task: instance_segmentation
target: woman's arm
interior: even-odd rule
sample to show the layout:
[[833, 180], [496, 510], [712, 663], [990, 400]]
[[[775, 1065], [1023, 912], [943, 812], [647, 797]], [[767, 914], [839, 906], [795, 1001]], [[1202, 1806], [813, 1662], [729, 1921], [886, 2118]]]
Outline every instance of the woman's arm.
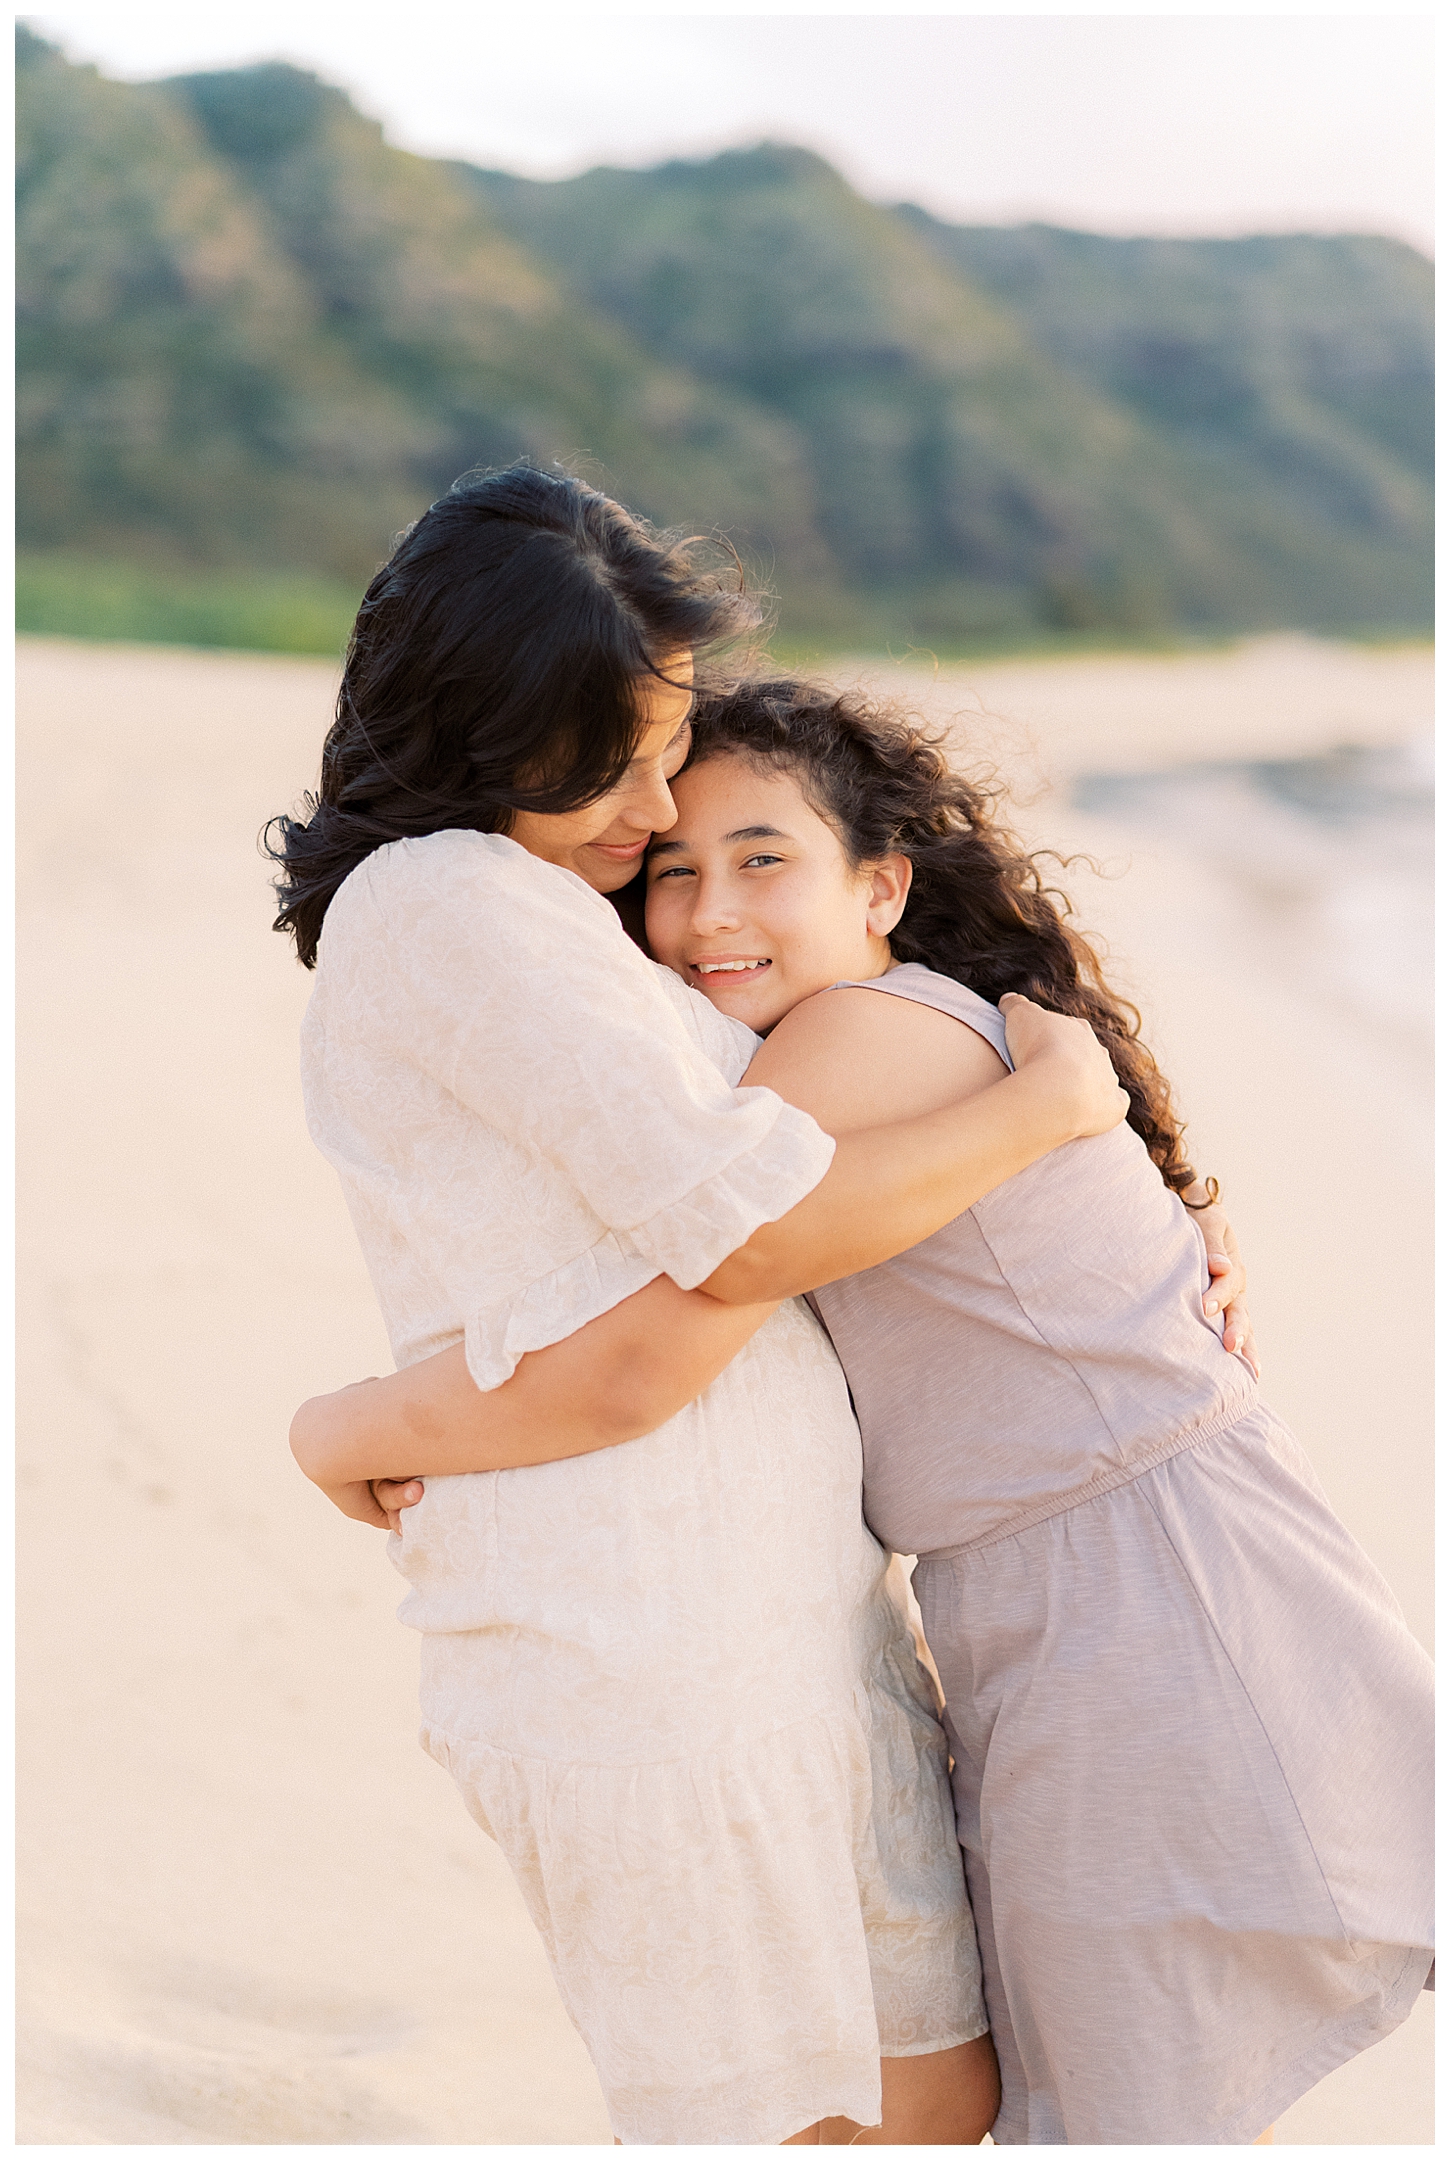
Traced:
[[[888, 1117], [923, 1113], [982, 1097], [1002, 1080], [1004, 1066], [993, 1049], [975, 1032], [929, 1008], [863, 989], [845, 989], [805, 1001], [772, 1034], [749, 1068], [748, 1081], [764, 1084], [815, 1118], [842, 1146], [848, 1137], [880, 1126]], [[1257, 1351], [1243, 1295], [1246, 1276], [1232, 1226], [1201, 1180], [1182, 1195], [1204, 1240], [1212, 1282], [1204, 1301], [1206, 1317], [1225, 1312], [1225, 1348], [1245, 1354], [1257, 1373]], [[1035, 1007], [1017, 1018], [1013, 1055], [1027, 1055], [1021, 1020], [1030, 1020]]]

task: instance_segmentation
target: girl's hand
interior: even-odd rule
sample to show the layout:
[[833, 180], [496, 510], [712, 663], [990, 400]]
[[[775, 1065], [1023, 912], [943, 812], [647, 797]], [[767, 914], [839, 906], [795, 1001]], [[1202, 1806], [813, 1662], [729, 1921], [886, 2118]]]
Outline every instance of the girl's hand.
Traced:
[[1055, 1088], [1060, 1090], [1067, 1127], [1063, 1140], [1093, 1136], [1111, 1130], [1126, 1116], [1130, 1100], [1119, 1084], [1110, 1058], [1086, 1020], [1053, 1013], [1017, 993], [1007, 993], [998, 1003], [1006, 1021], [1008, 1048], [1017, 1071], [1032, 1066], [1049, 1073]]
[[395, 1533], [399, 1531], [403, 1511], [421, 1501], [424, 1489], [421, 1479], [393, 1480], [378, 1479], [373, 1481], [356, 1481], [334, 1486], [322, 1483], [319, 1487], [339, 1510], [351, 1519]]
[[374, 1375], [330, 1394], [307, 1400], [294, 1415], [290, 1433], [291, 1448], [301, 1468], [338, 1509], [351, 1519], [394, 1532], [399, 1530], [402, 1510], [421, 1501], [424, 1487], [418, 1479], [334, 1481], [321, 1467], [337, 1408], [363, 1389], [378, 1385]]
[[337, 1486], [319, 1484], [319, 1488], [340, 1511], [350, 1518], [375, 1527], [396, 1529], [396, 1523], [379, 1503], [370, 1484], [364, 1480]]
[[[1189, 1206], [1192, 1217], [1205, 1241], [1211, 1283], [1204, 1300], [1205, 1317], [1212, 1318], [1220, 1311], [1224, 1312], [1224, 1348], [1243, 1355], [1258, 1379], [1261, 1371], [1253, 1328], [1244, 1294], [1248, 1280], [1236, 1234], [1221, 1206], [1216, 1202]], [[1201, 1179], [1179, 1196], [1187, 1203], [1208, 1201], [1208, 1189]]]
[[376, 1505], [382, 1512], [389, 1530], [395, 1533], [400, 1530], [402, 1512], [418, 1503], [423, 1498], [424, 1486], [421, 1479], [403, 1480], [376, 1479], [371, 1483], [371, 1491]]

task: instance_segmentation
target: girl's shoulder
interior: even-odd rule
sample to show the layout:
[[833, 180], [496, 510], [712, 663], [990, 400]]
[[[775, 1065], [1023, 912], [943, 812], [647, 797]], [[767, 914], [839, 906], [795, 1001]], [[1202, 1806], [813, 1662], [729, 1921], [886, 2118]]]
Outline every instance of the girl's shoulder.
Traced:
[[861, 988], [890, 995], [909, 1004], [929, 1008], [967, 1027], [987, 1042], [1010, 1070], [1012, 1063], [1007, 1047], [1005, 1019], [998, 1006], [955, 979], [938, 973], [920, 962], [903, 963], [866, 984], [836, 984], [836, 989]]
[[776, 1025], [760, 1055], [751, 1077], [809, 1112], [834, 1135], [924, 1115], [964, 1099], [1003, 1078], [1004, 1060], [990, 1040], [929, 1000], [878, 992], [905, 968], [868, 982], [839, 984], [801, 1002]]

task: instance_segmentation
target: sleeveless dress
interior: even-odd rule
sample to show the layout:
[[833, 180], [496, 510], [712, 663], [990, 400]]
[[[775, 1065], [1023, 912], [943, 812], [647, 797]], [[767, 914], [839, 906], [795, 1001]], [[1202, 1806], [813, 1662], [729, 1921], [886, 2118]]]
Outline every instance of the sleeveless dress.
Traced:
[[[705, 1394], [648, 1438], [573, 1460], [488, 1475], [432, 1478], [390, 1549], [410, 1588], [399, 1617], [422, 1633], [423, 1739], [509, 1860], [600, 2078], [615, 2132], [624, 2143], [776, 2144], [825, 2115], [880, 2120], [879, 2055], [929, 2054], [985, 2032], [977, 1956], [935, 1703], [861, 1510], [860, 1442], [838, 1360], [799, 1300], [780, 1308]], [[766, 1090], [734, 1088], [758, 1040], [632, 946], [608, 901], [506, 838], [453, 830], [384, 847], [353, 872], [329, 907], [304, 1034], [304, 1084], [312, 1136], [339, 1172], [400, 1365], [461, 1340], [480, 1388], [498, 1386], [526, 1351], [562, 1339], [664, 1271], [687, 1288], [820, 1181], [834, 1146], [810, 1119]]]
[[[920, 1556], [913, 1581], [945, 1694], [957, 1809], [1004, 2088], [995, 2142], [1212, 2144], [1250, 2142], [1296, 2097], [1406, 2017], [1432, 1966], [1431, 1668], [1382, 1578], [1333, 1514], [1306, 1458], [1201, 1308], [1209, 1280], [1202, 1238], [1128, 1126], [1044, 1157], [910, 1253], [815, 1294], [850, 1382], [864, 1442], [866, 1517], [886, 1546]], [[974, 1028], [1008, 1061], [1002, 1015], [961, 984], [910, 963], [862, 987], [928, 1005]]]

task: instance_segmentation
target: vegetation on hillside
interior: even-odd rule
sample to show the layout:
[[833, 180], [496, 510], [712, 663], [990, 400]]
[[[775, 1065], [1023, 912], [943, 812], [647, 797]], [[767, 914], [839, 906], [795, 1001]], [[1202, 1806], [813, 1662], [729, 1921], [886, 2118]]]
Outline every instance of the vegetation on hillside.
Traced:
[[656, 520], [725, 531], [780, 592], [783, 631], [798, 641], [959, 643], [1060, 632], [1154, 634], [1267, 624], [1420, 624], [1429, 614], [1429, 265], [1407, 248], [1375, 239], [1133, 243], [1047, 229], [968, 229], [866, 203], [820, 158], [778, 146], [547, 185], [400, 152], [338, 91], [282, 63], [131, 86], [76, 65], [21, 27], [18, 72], [18, 464], [22, 623], [75, 630], [124, 622], [167, 622], [166, 588], [222, 635], [234, 602], [248, 642], [317, 638], [332, 651], [339, 594], [358, 590], [402, 526], [462, 470], [525, 456], [580, 468]]

